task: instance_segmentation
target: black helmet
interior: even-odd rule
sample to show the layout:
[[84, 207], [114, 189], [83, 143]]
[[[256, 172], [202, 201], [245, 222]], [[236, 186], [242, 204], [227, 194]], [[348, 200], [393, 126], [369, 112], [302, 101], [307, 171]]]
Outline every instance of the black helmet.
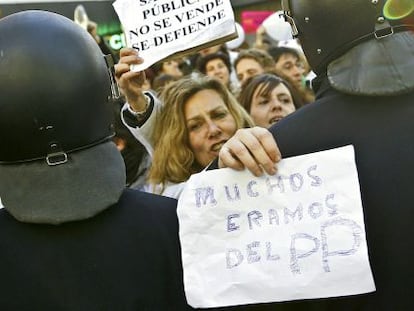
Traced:
[[373, 38], [381, 39], [396, 32], [403, 31], [414, 27], [414, 0], [335, 0], [282, 0], [282, 5], [287, 20], [292, 24], [293, 32], [299, 39], [311, 67], [317, 73], [322, 73], [330, 62], [361, 42]]
[[112, 96], [110, 73], [100, 49], [90, 34], [66, 17], [51, 12], [31, 10], [13, 14], [0, 19], [0, 160], [2, 164], [23, 162], [46, 158], [49, 165], [67, 161], [67, 153], [94, 145], [109, 139], [113, 134], [110, 100]]

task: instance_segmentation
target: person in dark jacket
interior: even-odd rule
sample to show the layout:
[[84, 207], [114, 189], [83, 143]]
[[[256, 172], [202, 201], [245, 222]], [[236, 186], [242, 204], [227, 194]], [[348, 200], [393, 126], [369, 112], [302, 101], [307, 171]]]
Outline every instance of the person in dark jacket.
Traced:
[[125, 189], [125, 166], [120, 153], [112, 141], [113, 131], [110, 75], [102, 53], [89, 34], [70, 20], [57, 14], [43, 11], [24, 11], [0, 19], [0, 91], [2, 98], [0, 102], [0, 195], [4, 208], [0, 210], [0, 310], [89, 310], [187, 310], [183, 286], [175, 200], [136, 191]]
[[[361, 295], [285, 303], [268, 306], [270, 310], [413, 310], [414, 302], [411, 296], [414, 289], [414, 273], [412, 268], [414, 227], [412, 221], [414, 214], [412, 204], [414, 200], [413, 184], [414, 160], [414, 29], [412, 1], [327, 1], [286, 0], [283, 4], [286, 16], [293, 25], [312, 68], [318, 75], [316, 82], [316, 101], [288, 116], [270, 128], [284, 158], [353, 144], [361, 190], [370, 262], [376, 286], [376, 292]], [[230, 139], [220, 152], [221, 162], [232, 164], [234, 160], [226, 149], [233, 143]]]
[[[193, 310], [187, 304], [184, 291], [176, 209], [177, 200], [126, 188], [126, 175], [124, 161], [114, 142], [114, 106], [117, 93], [114, 74], [113, 62], [104, 57], [91, 36], [72, 21], [56, 13], [29, 10], [10, 15], [0, 20], [0, 113], [0, 197], [4, 208], [0, 208], [0, 310], [129, 311], [178, 311]], [[255, 128], [249, 134], [260, 134], [263, 129]]]

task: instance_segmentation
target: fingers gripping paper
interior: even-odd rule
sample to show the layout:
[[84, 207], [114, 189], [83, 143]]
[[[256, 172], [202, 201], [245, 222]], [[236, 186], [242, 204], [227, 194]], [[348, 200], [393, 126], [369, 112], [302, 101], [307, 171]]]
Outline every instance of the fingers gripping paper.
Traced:
[[143, 64], [134, 66], [133, 70], [140, 71], [163, 59], [172, 56], [176, 57], [193, 51], [205, 47], [222, 43], [237, 37], [234, 15], [230, 0], [116, 0], [113, 5], [124, 29], [127, 45], [139, 51], [140, 55], [144, 60]]
[[239, 172], [229, 169], [223, 169], [204, 172], [191, 176], [178, 202], [178, 211], [186, 296], [190, 305], [194, 307], [212, 307], [352, 295], [376, 291], [368, 258], [362, 206], [358, 178], [352, 145], [341, 148], [285, 159], [280, 162], [277, 176], [255, 177], [247, 171]]

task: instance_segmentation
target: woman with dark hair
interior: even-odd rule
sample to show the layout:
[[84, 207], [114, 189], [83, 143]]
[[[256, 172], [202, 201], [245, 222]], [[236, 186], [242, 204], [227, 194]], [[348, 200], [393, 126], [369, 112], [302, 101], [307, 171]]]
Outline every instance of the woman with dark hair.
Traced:
[[151, 91], [155, 93], [159, 92], [163, 86], [169, 82], [177, 80], [181, 78], [185, 75], [181, 69], [179, 59], [172, 59], [170, 60], [163, 60], [155, 63], [143, 71], [145, 74], [144, 76], [145, 78], [142, 86], [145, 91]]
[[268, 73], [266, 74], [262, 74], [251, 78], [244, 83], [240, 94], [239, 95], [239, 102], [251, 116], [256, 125], [267, 128], [280, 120], [289, 114], [300, 108], [295, 92], [288, 82], [273, 74]]
[[223, 83], [233, 94], [236, 92], [236, 87], [232, 83], [230, 77], [232, 70], [231, 63], [229, 57], [225, 54], [221, 52], [209, 54], [199, 58], [197, 62], [197, 67], [198, 71], [205, 75], [216, 79]]

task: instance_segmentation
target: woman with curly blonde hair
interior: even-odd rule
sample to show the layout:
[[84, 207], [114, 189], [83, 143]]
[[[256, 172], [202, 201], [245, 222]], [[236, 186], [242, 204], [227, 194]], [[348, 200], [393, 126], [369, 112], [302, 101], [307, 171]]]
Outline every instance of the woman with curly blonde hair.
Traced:
[[[246, 167], [255, 174], [260, 174], [263, 168], [269, 172], [276, 172], [274, 165], [279, 158], [278, 152], [273, 152], [269, 158], [261, 147], [270, 147], [278, 151], [276, 143], [267, 130], [257, 127], [237, 131], [243, 128], [252, 126], [253, 122], [249, 115], [225, 86], [218, 80], [208, 77], [185, 77], [166, 86], [160, 94], [160, 102], [153, 93], [142, 91], [146, 75], [142, 72], [134, 72], [130, 70], [130, 65], [143, 63], [135, 50], [128, 48], [123, 48], [120, 53], [121, 59], [115, 67], [116, 80], [126, 100], [122, 109], [121, 116], [124, 123], [139, 142], [144, 145], [151, 160], [150, 167], [144, 172], [147, 183], [136, 184], [134, 188], [175, 198], [179, 197], [185, 183], [192, 174], [202, 171], [211, 162], [220, 155], [219, 159], [220, 167], [231, 167], [237, 169], [242, 169]], [[222, 149], [223, 145], [235, 134], [238, 138], [232, 139], [232, 143]]]
[[217, 157], [222, 145], [240, 128], [254, 126], [250, 117], [224, 85], [215, 79], [207, 77], [188, 77], [172, 83], [165, 88], [160, 96], [163, 106], [156, 120], [153, 134], [154, 150], [152, 163], [149, 174], [149, 182], [153, 185], [159, 185], [162, 194], [167, 187], [187, 181], [191, 175], [204, 169], [211, 161]]

